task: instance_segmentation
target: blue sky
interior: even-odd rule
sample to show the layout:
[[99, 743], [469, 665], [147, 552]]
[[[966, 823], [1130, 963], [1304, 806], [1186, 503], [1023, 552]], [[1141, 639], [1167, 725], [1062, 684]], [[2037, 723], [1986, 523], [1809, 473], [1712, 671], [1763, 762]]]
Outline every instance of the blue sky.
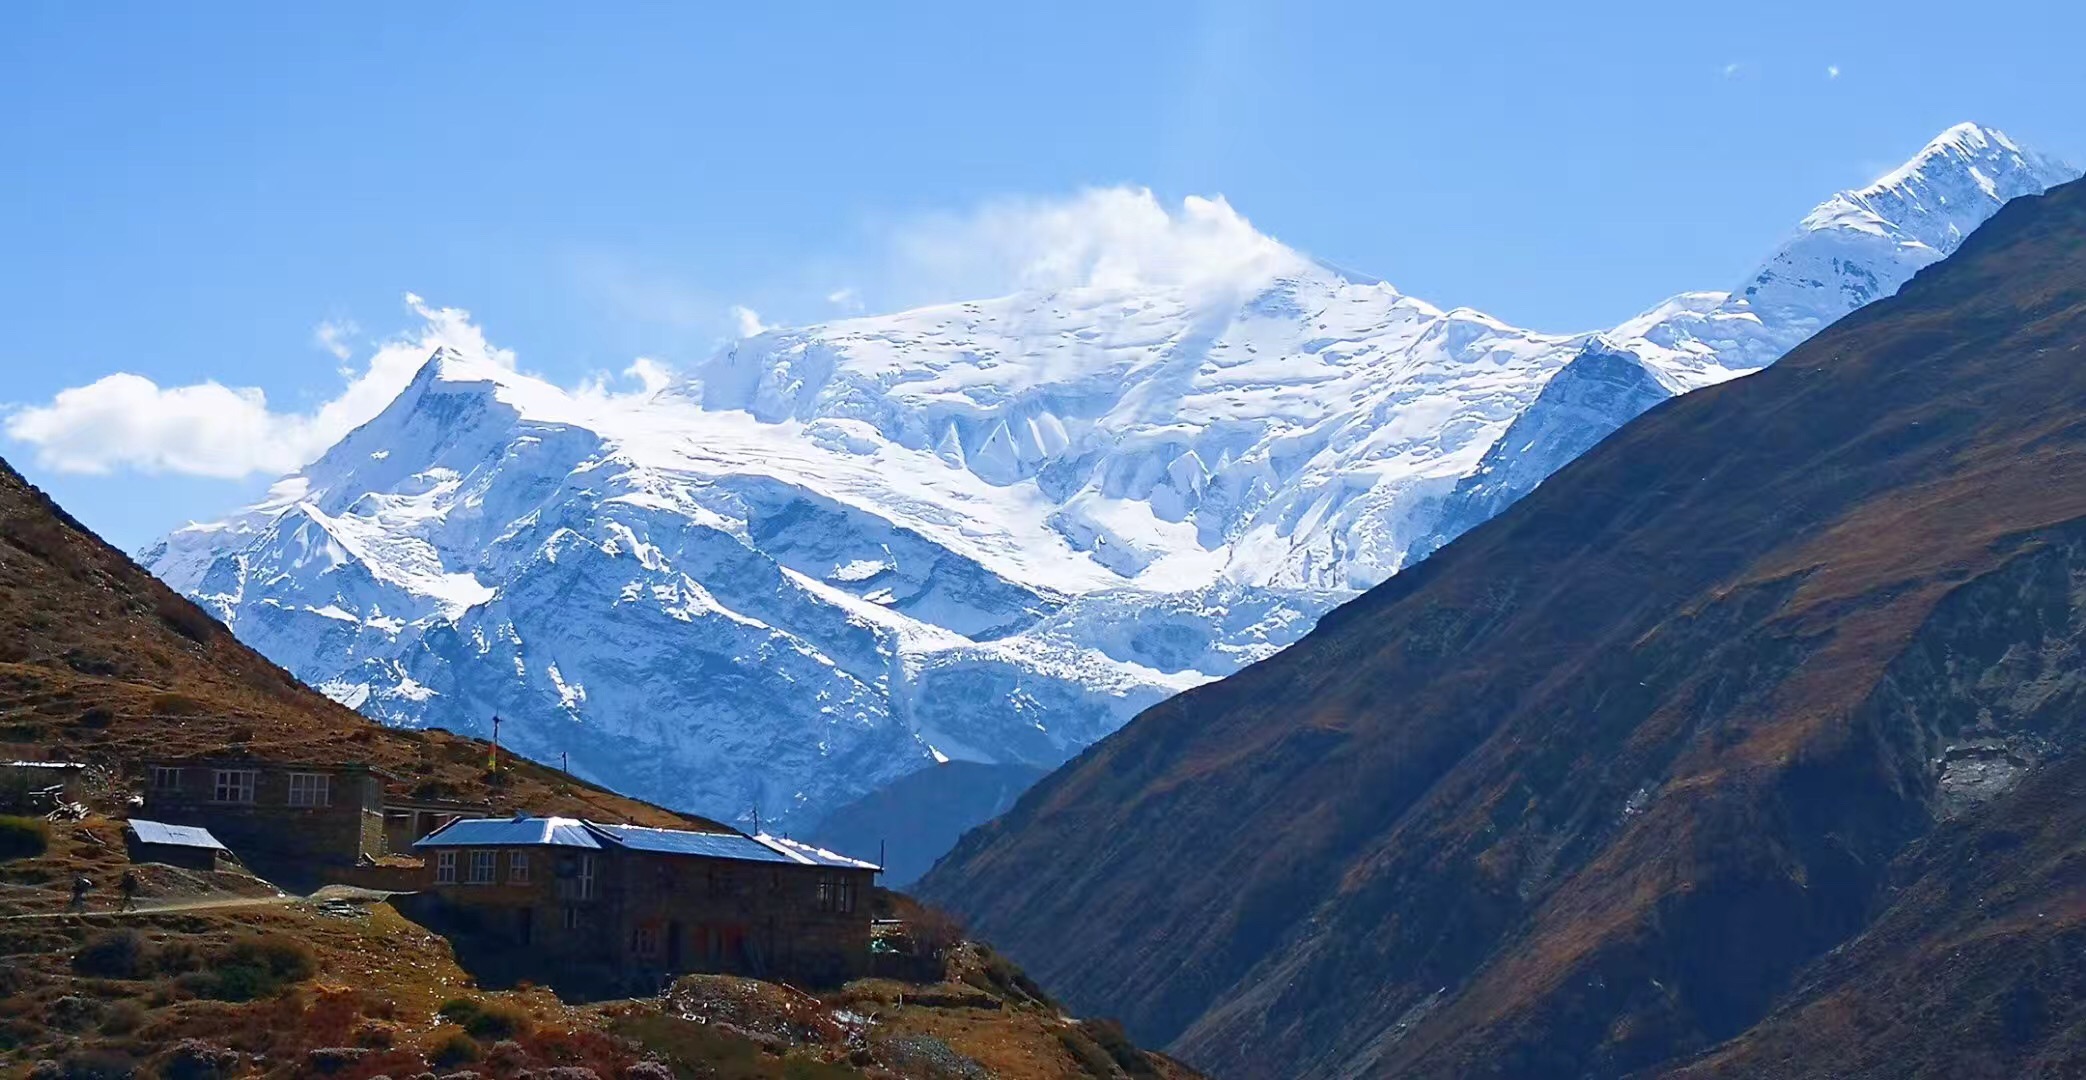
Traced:
[[[704, 355], [753, 319], [775, 325], [1005, 290], [1006, 259], [925, 260], [922, 243], [976, 240], [978, 215], [1072, 208], [1089, 188], [1146, 188], [1167, 208], [1189, 195], [1220, 195], [1267, 235], [1444, 305], [1469, 305], [1536, 329], [1606, 326], [1678, 290], [1730, 285], [1819, 199], [1892, 167], [1950, 123], [1973, 118], [2075, 163], [2086, 163], [2085, 5], [2052, 1], [1979, 6], [1911, 0], [1887, 5], [1447, 4], [658, 5], [585, 12], [567, 5], [213, 6], [14, 4], [0, 16], [0, 407], [16, 412], [120, 371], [165, 389], [215, 382], [283, 417], [310, 414], [339, 397], [379, 345], [460, 309], [527, 368], [566, 382], [622, 372], [641, 354], [669, 367]], [[108, 456], [88, 472], [21, 439], [0, 439], [0, 452], [111, 540], [131, 548], [188, 519], [217, 517], [263, 489], [286, 450], [218, 450], [217, 434], [131, 431], [141, 418], [117, 410], [99, 421], [114, 440], [187, 444]], [[297, 427], [254, 427], [262, 441]]]

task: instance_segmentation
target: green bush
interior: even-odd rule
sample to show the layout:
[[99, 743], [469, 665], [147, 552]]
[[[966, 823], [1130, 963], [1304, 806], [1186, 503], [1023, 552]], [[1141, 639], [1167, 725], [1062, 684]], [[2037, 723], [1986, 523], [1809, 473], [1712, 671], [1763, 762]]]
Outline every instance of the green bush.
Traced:
[[0, 817], [0, 861], [40, 856], [49, 849], [49, 824], [38, 818], [6, 815]]
[[199, 995], [229, 1001], [248, 1001], [273, 996], [290, 984], [310, 978], [317, 970], [316, 956], [309, 946], [293, 938], [277, 934], [249, 934], [233, 940], [225, 949], [207, 958], [205, 969], [183, 977], [183, 983]]
[[1067, 1028], [1059, 1031], [1059, 1038], [1065, 1049], [1078, 1064], [1085, 1075], [1103, 1080], [1111, 1080], [1116, 1074], [1116, 1069], [1109, 1054], [1075, 1028]]
[[100, 933], [88, 939], [74, 955], [72, 965], [76, 972], [97, 977], [126, 979], [141, 978], [151, 974], [153, 966], [150, 947], [144, 936], [134, 930], [123, 929]]
[[473, 999], [456, 998], [445, 1001], [438, 1007], [437, 1014], [444, 1019], [462, 1026], [481, 1012], [481, 1004]]
[[516, 1007], [499, 1002], [487, 1002], [470, 999], [457, 998], [446, 1001], [438, 1008], [438, 1016], [462, 1027], [472, 1036], [483, 1041], [494, 1041], [513, 1037], [529, 1028], [529, 1019], [526, 1013]]
[[1105, 1050], [1118, 1066], [1131, 1077], [1156, 1077], [1160, 1075], [1148, 1057], [1137, 1048], [1118, 1021], [1105, 1019], [1083, 1021], [1079, 1027], [1091, 1040]]
[[470, 1037], [461, 1033], [454, 1033], [441, 1042], [428, 1057], [431, 1064], [439, 1069], [478, 1061], [482, 1055], [477, 1043]]
[[102, 1017], [100, 1028], [104, 1034], [119, 1036], [131, 1034], [143, 1026], [148, 1017], [148, 1012], [144, 1005], [135, 1000], [123, 999], [112, 1003]]

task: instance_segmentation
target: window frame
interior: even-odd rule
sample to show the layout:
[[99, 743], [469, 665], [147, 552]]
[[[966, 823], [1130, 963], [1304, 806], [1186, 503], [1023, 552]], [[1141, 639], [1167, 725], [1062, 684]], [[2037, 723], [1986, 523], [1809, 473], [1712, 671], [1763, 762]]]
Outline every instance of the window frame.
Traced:
[[579, 856], [577, 872], [577, 893], [580, 900], [594, 899], [596, 881], [594, 860], [592, 854], [583, 854]]
[[468, 863], [468, 876], [465, 883], [471, 885], [489, 885], [497, 883], [498, 851], [494, 849], [472, 849]]
[[562, 920], [563, 929], [570, 931], [582, 929], [584, 922], [582, 909], [567, 903], [562, 910], [563, 915]]
[[331, 777], [328, 773], [303, 771], [288, 773], [287, 804], [293, 807], [306, 808], [325, 808], [331, 806]]
[[457, 863], [457, 850], [453, 848], [444, 848], [436, 851], [436, 863], [435, 884], [458, 884]]
[[180, 791], [183, 769], [179, 766], [154, 765], [151, 774], [151, 790], [157, 792], [176, 792]]
[[[255, 804], [258, 785], [258, 770], [213, 768], [212, 803], [224, 805], [251, 805]], [[228, 790], [236, 797], [226, 799], [225, 794]]]
[[632, 954], [641, 959], [653, 959], [660, 955], [661, 936], [657, 927], [643, 925], [633, 926], [632, 937]]
[[853, 914], [858, 902], [856, 884], [843, 874], [820, 875], [817, 885], [818, 908], [822, 913]]
[[530, 884], [532, 870], [528, 851], [515, 850], [508, 853], [506, 881], [510, 884]]

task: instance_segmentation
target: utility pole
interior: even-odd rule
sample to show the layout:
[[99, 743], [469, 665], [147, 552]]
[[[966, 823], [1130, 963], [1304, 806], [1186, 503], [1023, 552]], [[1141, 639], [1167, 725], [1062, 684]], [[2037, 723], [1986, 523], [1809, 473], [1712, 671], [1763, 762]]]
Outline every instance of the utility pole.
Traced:
[[567, 752], [561, 750], [560, 756], [561, 760], [561, 771], [570, 776], [569, 765], [569, 761]]
[[488, 772], [498, 772], [498, 747], [499, 729], [502, 719], [495, 713], [492, 718], [492, 736], [488, 762]]

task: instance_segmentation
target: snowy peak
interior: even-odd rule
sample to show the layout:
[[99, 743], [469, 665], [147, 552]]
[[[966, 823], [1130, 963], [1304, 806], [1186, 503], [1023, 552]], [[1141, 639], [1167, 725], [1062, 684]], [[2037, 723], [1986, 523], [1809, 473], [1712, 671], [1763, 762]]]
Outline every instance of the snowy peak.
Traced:
[[332, 696], [394, 724], [463, 723], [496, 712], [514, 722], [516, 745], [636, 793], [712, 813], [819, 811], [942, 758], [1052, 767], [1162, 697], [1223, 676], [1297, 641], [1323, 613], [1488, 519], [1636, 415], [1675, 395], [1755, 371], [1852, 309], [1894, 291], [2013, 195], [2037, 191], [2070, 174], [1984, 127], [1954, 128], [1879, 183], [1828, 199], [1737, 293], [1685, 292], [1604, 333], [1546, 334], [1407, 296], [1388, 284], [1290, 252], [1259, 247], [1248, 273], [1178, 276], [1161, 285], [1097, 273], [1091, 283], [765, 332], [732, 344], [662, 392], [567, 391], [515, 370], [514, 357], [458, 329], [384, 410], [241, 516], [179, 531], [145, 556], [155, 572], [220, 613], [243, 638]]
[[1856, 198], [1874, 198], [1919, 187], [1952, 187], [1951, 177], [1969, 178], [1986, 196], [2004, 201], [2022, 194], [2037, 192], [2079, 176], [2078, 170], [2058, 160], [2024, 148], [1998, 129], [1967, 122], [1953, 126], [1931, 141], [1907, 163], [1850, 195]]
[[1847, 231], [1887, 239], [1905, 247], [1925, 249], [1938, 259], [1953, 251], [1966, 235], [2005, 202], [2078, 177], [2078, 171], [2045, 156], [2026, 151], [1998, 130], [1967, 123], [1954, 126], [1930, 142], [1910, 161], [1863, 188], [1838, 193], [1807, 216], [1801, 227], [1808, 232]]

